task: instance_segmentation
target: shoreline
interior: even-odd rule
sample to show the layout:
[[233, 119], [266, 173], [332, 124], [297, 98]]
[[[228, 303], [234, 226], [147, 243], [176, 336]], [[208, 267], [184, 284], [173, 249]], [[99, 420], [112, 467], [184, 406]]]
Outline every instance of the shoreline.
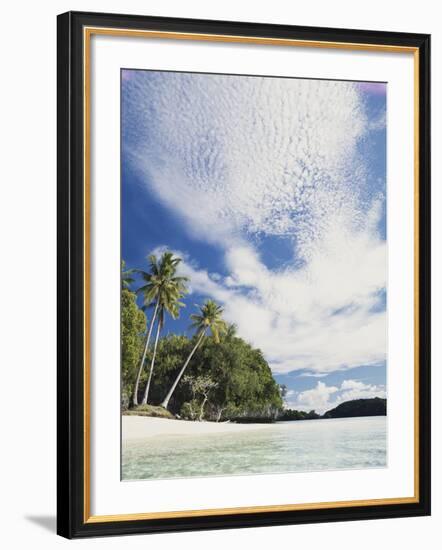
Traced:
[[173, 436], [214, 434], [221, 433], [234, 433], [248, 431], [265, 430], [275, 425], [267, 423], [247, 423], [243, 424], [226, 422], [219, 422], [221, 423], [202, 421], [203, 422], [185, 420], [171, 419], [142, 416], [128, 416], [122, 415], [122, 442], [137, 439], [143, 439], [158, 436], [170, 435]]

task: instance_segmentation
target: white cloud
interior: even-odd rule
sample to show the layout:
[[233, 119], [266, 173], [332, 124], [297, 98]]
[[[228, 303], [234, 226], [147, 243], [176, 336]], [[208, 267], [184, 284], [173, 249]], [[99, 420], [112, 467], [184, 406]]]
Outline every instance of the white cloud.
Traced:
[[[227, 320], [237, 324], [240, 335], [262, 349], [274, 372], [287, 372], [300, 369], [321, 373], [363, 365], [378, 364], [385, 360], [386, 340], [386, 314], [380, 303], [380, 293], [386, 286], [386, 244], [377, 229], [384, 202], [381, 196], [366, 203], [366, 167], [358, 152], [358, 140], [370, 130], [358, 86], [352, 83], [300, 80], [137, 72], [126, 84], [124, 96], [124, 133], [125, 153], [152, 193], [182, 219], [187, 230], [193, 237], [220, 246], [224, 257], [227, 276], [211, 273], [188, 258], [182, 269], [191, 279], [192, 290], [222, 302]], [[261, 236], [283, 236], [291, 241], [295, 263], [279, 270], [269, 270], [260, 257], [254, 241]]]
[[386, 398], [386, 394], [385, 387], [380, 385], [366, 384], [361, 381], [353, 380], [344, 380], [340, 386], [328, 386], [320, 380], [314, 388], [297, 393], [288, 400], [287, 405], [289, 408], [307, 411], [314, 410], [318, 413], [322, 414], [328, 410], [335, 407], [341, 403], [357, 399], [364, 399], [376, 397]]
[[386, 112], [384, 109], [378, 116], [378, 117], [371, 121], [370, 121], [369, 125], [369, 129], [375, 131], [381, 130], [385, 130], [387, 121], [386, 120]]
[[[322, 382], [318, 382], [315, 388], [298, 393], [296, 401], [296, 408], [303, 410], [315, 410], [318, 412], [322, 412], [327, 409], [330, 402], [330, 396], [339, 391], [338, 387], [332, 386], [328, 386]], [[290, 406], [294, 406], [291, 403]]]
[[[125, 87], [123, 128], [127, 155], [146, 178], [146, 183], [164, 203], [174, 209], [186, 222], [190, 231], [201, 238], [224, 242], [240, 232], [296, 236], [306, 245], [310, 232], [318, 232], [318, 219], [327, 215], [327, 210], [349, 210], [350, 201], [356, 200], [350, 181], [362, 171], [362, 165], [357, 156], [357, 141], [368, 128], [357, 85], [345, 82], [181, 74], [138, 71]], [[349, 173], [348, 166], [350, 159], [352, 165]]]
[[[379, 300], [378, 292], [386, 283], [377, 273], [381, 270], [383, 259], [379, 259], [379, 270], [374, 269], [371, 277], [367, 276], [374, 261], [372, 257], [382, 253], [377, 248], [368, 245], [361, 248], [351, 263], [347, 262], [347, 269], [340, 269], [338, 260], [325, 259], [326, 268], [320, 261], [313, 261], [301, 270], [287, 270], [280, 272], [273, 272], [267, 269], [252, 250], [245, 248], [232, 249], [226, 253], [226, 262], [230, 275], [223, 280], [213, 280], [207, 271], [185, 262], [180, 270], [191, 280], [191, 290], [219, 301], [224, 306], [226, 319], [237, 325], [239, 334], [254, 345], [262, 349], [274, 372], [282, 373], [300, 369], [308, 369], [323, 374], [339, 369], [352, 368], [359, 365], [379, 364], [385, 359], [386, 339], [386, 315], [384, 310], [373, 312]], [[333, 274], [333, 268], [337, 270], [338, 274]]]

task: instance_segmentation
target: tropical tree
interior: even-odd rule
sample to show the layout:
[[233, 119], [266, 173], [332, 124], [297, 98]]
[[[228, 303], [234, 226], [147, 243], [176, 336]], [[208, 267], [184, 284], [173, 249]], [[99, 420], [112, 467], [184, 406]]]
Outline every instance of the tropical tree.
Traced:
[[121, 265], [122, 273], [121, 280], [122, 288], [127, 290], [134, 281], [134, 277], [133, 279], [132, 275], [135, 271], [132, 269], [126, 270], [126, 265], [124, 260], [122, 260]]
[[[171, 312], [178, 314], [179, 307], [185, 305], [178, 301], [187, 291], [186, 285], [187, 277], [179, 276], [176, 273], [178, 265], [182, 261], [181, 258], [175, 256], [170, 252], [164, 252], [159, 261], [155, 255], [148, 256], [150, 267], [149, 273], [138, 269], [137, 271], [145, 284], [138, 289], [137, 293], [143, 295], [143, 304], [145, 308], [149, 307], [153, 305], [153, 312], [146, 338], [144, 349], [138, 370], [134, 388], [133, 400], [134, 406], [138, 405], [138, 397], [139, 385], [148, 349], [153, 328], [158, 315], [162, 309]], [[143, 397], [143, 404], [147, 402], [149, 386]], [[150, 387], [151, 376], [154, 364], [155, 358], [154, 356], [148, 383]], [[159, 333], [161, 329], [161, 323], [159, 323], [157, 329], [157, 335], [156, 344], [158, 341]]]
[[122, 392], [122, 402], [123, 408], [127, 408], [133, 393], [133, 385], [143, 347], [143, 336], [146, 330], [146, 320], [145, 313], [141, 310], [137, 306], [135, 293], [124, 287], [121, 292], [121, 348]]
[[192, 328], [196, 329], [196, 342], [170, 389], [166, 396], [161, 404], [165, 408], [167, 408], [170, 400], [179, 382], [197, 349], [202, 343], [209, 329], [216, 344], [220, 342], [220, 335], [226, 334], [227, 328], [226, 322], [222, 319], [223, 309], [212, 300], [207, 300], [205, 304], [199, 307], [200, 313], [191, 315], [192, 322]]
[[177, 299], [175, 293], [164, 290], [159, 297], [159, 304], [157, 316], [157, 327], [150, 367], [148, 379], [145, 389], [142, 402], [143, 404], [147, 403], [156, 357], [158, 344], [160, 333], [164, 325], [165, 313], [169, 313], [174, 320], [179, 316], [179, 309], [185, 305]]
[[224, 335], [224, 339], [227, 341], [232, 341], [236, 336], [237, 338], [237, 325], [233, 323], [228, 323], [230, 324], [226, 324], [226, 330]]
[[[283, 407], [283, 402], [278, 385], [274, 379], [270, 368], [262, 352], [255, 348], [238, 336], [228, 341], [227, 334], [222, 336], [220, 343], [216, 343], [212, 337], [207, 336], [194, 354], [169, 403], [168, 411], [197, 421], [202, 398], [193, 394], [191, 386], [186, 381], [187, 377], [196, 378], [207, 375], [218, 384], [212, 389], [204, 408], [204, 419], [216, 421], [225, 420], [240, 421], [245, 418], [260, 421], [272, 421], [275, 411], [279, 414]], [[171, 334], [165, 336], [161, 334], [159, 339], [154, 371], [149, 393], [149, 402], [160, 404], [169, 390], [195, 344], [197, 335], [190, 339], [183, 335]]]
[[183, 383], [186, 383], [190, 388], [192, 393], [193, 399], [191, 403], [185, 403], [183, 407], [187, 405], [193, 420], [197, 415], [192, 406], [198, 395], [202, 397], [201, 403], [199, 403], [199, 407], [198, 420], [201, 422], [204, 416], [204, 409], [209, 397], [211, 391], [217, 387], [218, 383], [212, 380], [212, 379], [209, 375], [205, 375], [194, 377], [187, 375], [183, 377]]

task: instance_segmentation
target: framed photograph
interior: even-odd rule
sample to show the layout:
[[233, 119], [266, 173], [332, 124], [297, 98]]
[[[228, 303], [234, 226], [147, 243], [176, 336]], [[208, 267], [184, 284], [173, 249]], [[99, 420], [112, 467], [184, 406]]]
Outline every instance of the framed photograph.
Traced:
[[67, 538], [426, 515], [430, 512], [430, 43], [429, 35], [71, 12], [58, 16], [58, 533]]

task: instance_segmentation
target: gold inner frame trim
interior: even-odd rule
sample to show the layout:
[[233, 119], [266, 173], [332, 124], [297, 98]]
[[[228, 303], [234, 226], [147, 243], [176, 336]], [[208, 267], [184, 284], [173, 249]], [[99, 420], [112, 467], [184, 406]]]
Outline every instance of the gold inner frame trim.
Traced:
[[[373, 44], [287, 39], [196, 33], [189, 33], [94, 27], [83, 27], [83, 34], [83, 89], [84, 111], [84, 191], [84, 424], [83, 428], [84, 440], [84, 523], [103, 523], [107, 522], [199, 517], [223, 515], [323, 509], [384, 505], [410, 504], [419, 502], [419, 49], [415, 47]], [[90, 168], [91, 164], [90, 119], [91, 100], [90, 85], [91, 76], [90, 51], [91, 36], [100, 35], [158, 39], [188, 40], [231, 43], [245, 43], [261, 45], [350, 50], [360, 50], [374, 52], [413, 53], [414, 66], [414, 495], [409, 497], [311, 503], [290, 504], [194, 510], [185, 510], [162, 512], [135, 513], [96, 516], [91, 514], [90, 431], [90, 404], [91, 400], [90, 379], [91, 320], [90, 311], [90, 218], [91, 214], [90, 201]]]

